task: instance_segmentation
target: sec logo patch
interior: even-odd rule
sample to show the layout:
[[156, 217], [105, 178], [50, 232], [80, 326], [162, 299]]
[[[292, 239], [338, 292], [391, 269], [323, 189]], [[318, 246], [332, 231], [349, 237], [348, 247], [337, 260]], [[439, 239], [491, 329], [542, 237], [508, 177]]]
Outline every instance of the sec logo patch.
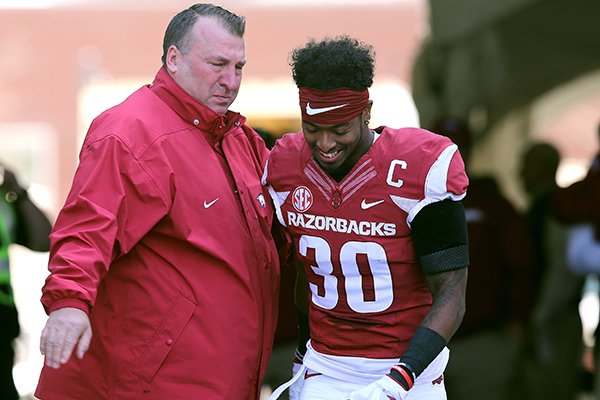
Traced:
[[295, 209], [299, 212], [304, 212], [308, 210], [312, 206], [313, 202], [313, 195], [307, 187], [303, 186], [299, 186], [293, 191], [292, 196], [292, 203]]

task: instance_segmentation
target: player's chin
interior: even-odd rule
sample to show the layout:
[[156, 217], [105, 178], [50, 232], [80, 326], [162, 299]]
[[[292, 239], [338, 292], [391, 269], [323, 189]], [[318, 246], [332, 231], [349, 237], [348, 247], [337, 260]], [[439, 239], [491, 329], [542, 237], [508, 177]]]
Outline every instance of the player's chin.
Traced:
[[324, 171], [331, 175], [335, 175], [338, 171], [339, 170], [341, 165], [342, 165], [342, 161], [336, 162], [324, 162], [320, 160], [322, 159], [317, 159], [317, 162], [321, 167]]

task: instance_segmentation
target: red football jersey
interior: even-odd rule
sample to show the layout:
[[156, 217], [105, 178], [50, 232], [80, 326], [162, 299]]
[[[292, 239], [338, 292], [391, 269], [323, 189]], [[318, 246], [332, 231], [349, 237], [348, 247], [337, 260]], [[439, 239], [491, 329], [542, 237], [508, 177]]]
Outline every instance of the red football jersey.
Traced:
[[334, 181], [314, 160], [301, 132], [287, 135], [279, 139], [269, 158], [264, 182], [269, 185], [280, 223], [287, 227], [293, 239], [297, 258], [305, 267], [310, 287], [311, 297], [309, 314], [312, 345], [318, 352], [331, 355], [376, 358], [396, 358], [403, 354], [415, 330], [430, 308], [432, 300], [413, 247], [410, 224], [415, 215], [427, 204], [446, 199], [460, 200], [464, 197], [468, 181], [462, 160], [456, 146], [448, 138], [417, 128], [394, 129], [383, 127], [377, 130], [376, 141], [341, 182]]

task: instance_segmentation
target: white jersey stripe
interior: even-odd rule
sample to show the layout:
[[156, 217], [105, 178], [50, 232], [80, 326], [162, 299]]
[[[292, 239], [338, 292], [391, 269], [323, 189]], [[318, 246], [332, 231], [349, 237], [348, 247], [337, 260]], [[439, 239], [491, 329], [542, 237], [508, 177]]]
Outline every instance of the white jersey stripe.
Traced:
[[448, 191], [447, 184], [447, 177], [451, 161], [458, 148], [454, 143], [444, 149], [432, 166], [428, 172], [424, 187], [425, 193], [424, 199], [419, 202], [410, 209], [407, 221], [409, 225], [421, 209], [430, 204], [448, 199], [458, 201], [465, 197], [466, 193], [460, 195], [456, 195]]
[[328, 202], [331, 200], [331, 195], [330, 197], [331, 190], [328, 191], [324, 184], [320, 181], [319, 176], [315, 176], [316, 172], [311, 169], [307, 166], [304, 170], [305, 174], [307, 177], [317, 188], [323, 195]]

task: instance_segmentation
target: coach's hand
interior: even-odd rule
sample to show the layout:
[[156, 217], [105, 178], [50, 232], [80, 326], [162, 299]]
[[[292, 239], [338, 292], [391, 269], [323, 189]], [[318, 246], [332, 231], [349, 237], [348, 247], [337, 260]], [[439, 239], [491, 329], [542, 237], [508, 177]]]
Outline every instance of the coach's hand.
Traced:
[[45, 356], [47, 366], [54, 368], [58, 368], [69, 360], [74, 349], [76, 350], [76, 355], [79, 359], [83, 358], [84, 354], [88, 350], [92, 335], [89, 319], [86, 313], [78, 308], [66, 307], [51, 312], [41, 335], [40, 348], [41, 353]]

